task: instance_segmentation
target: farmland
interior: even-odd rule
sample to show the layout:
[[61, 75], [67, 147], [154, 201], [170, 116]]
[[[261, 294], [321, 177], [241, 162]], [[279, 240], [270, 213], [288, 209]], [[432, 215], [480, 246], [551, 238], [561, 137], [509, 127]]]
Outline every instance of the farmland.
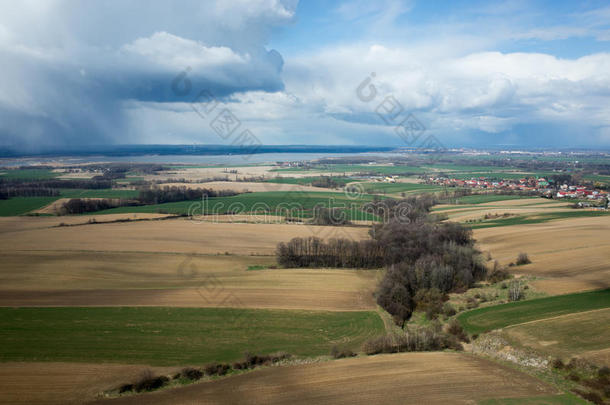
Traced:
[[505, 332], [509, 338], [523, 345], [562, 359], [567, 362], [574, 356], [580, 356], [599, 364], [610, 364], [610, 359], [607, 354], [610, 344], [607, 334], [607, 329], [610, 322], [610, 308], [602, 309], [563, 315], [526, 323], [507, 328]]
[[5, 200], [0, 200], [0, 216], [12, 216], [21, 215], [37, 209], [39, 209], [51, 203], [57, 199], [56, 197], [15, 197]]
[[610, 289], [597, 291], [557, 296], [481, 308], [463, 313], [458, 318], [464, 327], [471, 333], [480, 333], [513, 325], [559, 316], [576, 312], [583, 312], [597, 309], [610, 308]]
[[[216, 361], [233, 362], [247, 351], [259, 353], [286, 351], [297, 357], [290, 363], [184, 387], [164, 390], [148, 395], [109, 399], [108, 403], [136, 403], [153, 398], [156, 403], [187, 403], [194, 398], [208, 397], [212, 403], [232, 403], [244, 388], [258, 386], [251, 403], [343, 403], [394, 403], [406, 400], [430, 403], [462, 403], [467, 400], [485, 403], [580, 403], [577, 399], [524, 374], [466, 353], [408, 353], [329, 361], [330, 348], [337, 346], [362, 354], [364, 341], [399, 329], [376, 303], [374, 293], [384, 274], [384, 269], [279, 268], [275, 256], [277, 244], [297, 237], [344, 238], [355, 241], [370, 239], [368, 224], [356, 221], [356, 226], [316, 226], [300, 219], [312, 218], [315, 205], [351, 210], [351, 219], [379, 219], [362, 212], [362, 206], [371, 201], [430, 192], [446, 192], [442, 186], [423, 184], [415, 177], [418, 173], [443, 170], [459, 174], [510, 171], [466, 164], [398, 165], [338, 165], [319, 165], [310, 170], [284, 170], [272, 165], [174, 167], [154, 174], [132, 171], [105, 189], [61, 188], [57, 197], [18, 197], [0, 201], [0, 207], [12, 207], [0, 221], [0, 374], [14, 383], [0, 388], [12, 402], [68, 403], [96, 399], [101, 393], [133, 380], [146, 366], [166, 376], [187, 365], [199, 366]], [[522, 251], [528, 253], [533, 263], [509, 269], [512, 273], [529, 277], [534, 292], [527, 297], [608, 287], [606, 216], [598, 212], [571, 209], [565, 202], [518, 195], [467, 195], [436, 206], [433, 211], [474, 228], [478, 248], [506, 266]], [[546, 339], [532, 326], [540, 322], [549, 332], [567, 336], [550, 345], [552, 356], [579, 354], [596, 359], [605, 357], [607, 349], [595, 320], [599, 310], [607, 308], [608, 296], [606, 292], [546, 298], [486, 307], [458, 315], [469, 333], [478, 333], [503, 327], [513, 344], [536, 348]], [[168, 181], [158, 185], [243, 192], [235, 196], [110, 209], [81, 215], [56, 216], [58, 206], [70, 198], [135, 198], [139, 192], [135, 187], [118, 185], [132, 181]], [[365, 172], [365, 178], [339, 177], [341, 186], [356, 184], [355, 193], [310, 186], [320, 175]], [[40, 389], [51, 393], [52, 399], [18, 394], [29, 378], [39, 383]], [[582, 342], [568, 338], [572, 326], [591, 329]], [[380, 175], [412, 174], [395, 182], [373, 181]], [[23, 367], [30, 363], [55, 376], [42, 376]], [[279, 383], [288, 388], [279, 396], [274, 388]], [[85, 374], [96, 381], [83, 382], [76, 376]], [[421, 325], [431, 325], [423, 312]], [[587, 349], [579, 352], [574, 348], [580, 343]], [[22, 216], [35, 211], [43, 216]], [[430, 378], [444, 383], [429, 384]], [[489, 389], [480, 389], [482, 380]]]
[[213, 361], [234, 361], [240, 359], [245, 351], [256, 353], [269, 353], [282, 350], [298, 356], [313, 356], [327, 354], [332, 346], [339, 343], [357, 349], [367, 338], [383, 332], [383, 323], [375, 312], [342, 312], [255, 310], [239, 308], [166, 308], [160, 307], [84, 308], [72, 307], [68, 308], [0, 308], [0, 338], [3, 343], [0, 353], [0, 361], [55, 361], [106, 362], [160, 365], [202, 364]]
[[610, 243], [606, 236], [610, 228], [610, 216], [574, 218], [527, 225], [518, 225], [495, 228], [476, 229], [474, 233], [481, 250], [491, 252], [494, 258], [506, 265], [515, 260], [518, 253], [526, 252], [532, 260], [531, 264], [512, 269], [515, 273], [531, 275], [541, 278], [532, 283], [534, 287], [550, 294], [563, 294], [572, 292], [610, 287]]
[[246, 402], [250, 404], [388, 404], [404, 403], [457, 404], [493, 398], [517, 398], [555, 395], [556, 391], [549, 386], [521, 373], [472, 356], [454, 353], [405, 353], [399, 354], [350, 359], [314, 364], [284, 367], [273, 367], [213, 382], [203, 383], [173, 390], [155, 393], [141, 398], [120, 398], [112, 400], [99, 400], [99, 404], [142, 404], [152, 400], [156, 404], [184, 404], [191, 403], [198, 398], [204, 398], [212, 404], [230, 404]]
[[373, 200], [373, 196], [367, 195], [360, 196], [356, 199], [349, 198], [343, 194], [327, 192], [286, 191], [288, 192], [256, 192], [227, 197], [208, 198], [205, 202], [197, 201], [185, 201], [170, 203], [129, 207], [121, 207], [97, 212], [94, 214], [109, 214], [139, 212], [153, 213], [158, 212], [166, 212], [174, 214], [193, 214], [200, 215], [236, 213], [242, 214], [248, 213], [288, 215], [298, 217], [312, 217], [314, 207], [333, 207], [348, 210], [350, 218], [361, 220], [373, 219], [375, 217], [361, 210], [363, 204]]

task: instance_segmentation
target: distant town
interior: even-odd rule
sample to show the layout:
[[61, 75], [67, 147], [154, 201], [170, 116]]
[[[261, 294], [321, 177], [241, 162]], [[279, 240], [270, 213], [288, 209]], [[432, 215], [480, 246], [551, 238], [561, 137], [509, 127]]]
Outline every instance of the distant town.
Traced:
[[548, 179], [544, 177], [528, 177], [517, 179], [493, 179], [482, 177], [467, 179], [460, 179], [444, 177], [426, 177], [425, 182], [429, 184], [435, 184], [450, 187], [464, 187], [480, 189], [504, 191], [518, 191], [538, 193], [542, 196], [549, 198], [569, 198], [595, 200], [607, 200], [608, 194], [605, 190], [597, 190], [593, 186], [583, 185], [556, 184], [552, 179]]

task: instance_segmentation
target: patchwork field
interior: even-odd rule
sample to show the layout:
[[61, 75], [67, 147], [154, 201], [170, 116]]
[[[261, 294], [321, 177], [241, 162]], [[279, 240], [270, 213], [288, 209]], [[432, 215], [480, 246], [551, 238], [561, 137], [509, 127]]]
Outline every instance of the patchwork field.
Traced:
[[544, 279], [533, 282], [534, 287], [550, 294], [558, 294], [610, 287], [610, 219], [610, 215], [594, 218], [577, 218], [553, 221], [545, 223], [474, 230], [474, 234], [482, 251], [489, 251], [493, 258], [504, 264], [515, 261], [518, 253], [523, 252], [529, 254], [532, 264], [510, 268], [513, 273], [533, 275]]
[[[443, 170], [460, 177], [498, 170], [494, 167], [446, 165], [424, 167], [381, 165], [335, 165], [309, 170], [276, 170], [276, 165], [237, 167], [181, 167], [153, 175], [130, 172], [111, 189], [97, 190], [61, 189], [61, 196], [0, 201], [0, 215], [20, 215], [35, 210], [44, 215], [53, 214], [66, 198], [130, 198], [138, 191], [116, 185], [134, 180], [163, 180], [168, 185], [251, 191], [237, 196], [209, 199], [223, 206], [214, 210], [193, 201], [114, 209], [83, 216], [4, 217], [0, 219], [0, 403], [80, 403], [97, 400], [101, 403], [248, 404], [422, 403], [439, 404], [571, 404], [580, 402], [527, 375], [474, 356], [447, 352], [384, 355], [259, 369], [252, 372], [150, 394], [106, 400], [96, 398], [100, 392], [137, 378], [147, 364], [159, 374], [174, 374], [178, 367], [241, 359], [245, 351], [260, 353], [285, 351], [302, 358], [328, 355], [334, 345], [360, 351], [364, 341], [385, 332], [387, 317], [381, 317], [372, 295], [383, 270], [303, 269], [276, 269], [275, 246], [294, 237], [368, 239], [368, 227], [335, 227], [280, 223], [247, 223], [252, 216], [238, 214], [189, 219], [169, 218], [172, 214], [247, 213], [266, 205], [270, 210], [287, 203], [298, 203], [306, 209], [303, 215], [268, 216], [272, 222], [288, 221], [293, 216], [310, 217], [315, 204], [355, 204], [354, 213], [375, 197], [369, 194], [350, 196], [342, 192], [306, 185], [321, 174], [367, 172], [402, 175], [398, 183], [360, 182], [365, 192], [393, 195], [440, 191], [442, 187], [417, 183], [404, 175]], [[469, 222], [475, 230], [479, 248], [504, 264], [514, 261], [519, 252], [527, 252], [533, 264], [510, 268], [513, 272], [537, 276], [534, 289], [553, 294], [610, 287], [610, 216], [597, 212], [570, 209], [566, 202], [516, 196], [475, 195], [459, 198], [459, 204], [435, 206], [434, 210], [456, 221]], [[474, 310], [459, 317], [471, 334], [501, 328], [514, 340], [556, 356], [578, 355], [602, 362], [610, 356], [604, 327], [610, 322], [610, 289], [583, 294], [560, 296]], [[53, 178], [61, 174], [48, 171], [15, 171], [11, 176]], [[194, 182], [215, 177], [231, 180], [258, 177], [266, 182], [224, 181]], [[599, 215], [593, 218], [568, 218]]]
[[555, 394], [554, 389], [524, 374], [473, 356], [454, 353], [404, 353], [342, 360], [322, 363], [294, 366], [273, 367], [213, 382], [206, 382], [138, 397], [127, 397], [110, 400], [100, 400], [95, 404], [170, 404], [174, 405], [200, 403], [207, 404], [247, 404], [251, 405], [274, 404], [407, 404], [423, 403], [428, 404], [468, 404], [491, 398], [529, 398], [537, 396], [549, 396]]

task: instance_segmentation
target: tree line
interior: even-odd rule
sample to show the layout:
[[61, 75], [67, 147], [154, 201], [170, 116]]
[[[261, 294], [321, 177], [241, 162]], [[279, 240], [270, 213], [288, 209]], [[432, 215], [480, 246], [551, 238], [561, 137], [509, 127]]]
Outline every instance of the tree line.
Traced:
[[139, 202], [146, 205], [153, 204], [158, 204], [172, 202], [184, 201], [201, 199], [205, 197], [209, 198], [231, 196], [237, 195], [237, 192], [230, 190], [216, 190], [201, 188], [192, 189], [182, 186], [167, 186], [163, 187], [153, 187], [140, 190], [139, 194], [137, 198]]
[[383, 266], [383, 250], [379, 244], [373, 240], [354, 241], [347, 239], [331, 239], [326, 242], [319, 238], [311, 236], [304, 238], [300, 237], [294, 238], [287, 243], [279, 243], [276, 252], [278, 263], [285, 267], [326, 267], [349, 268], [375, 268]]
[[196, 200], [205, 197], [219, 197], [237, 195], [236, 191], [224, 190], [217, 191], [209, 189], [190, 189], [186, 187], [170, 186], [164, 187], [155, 187], [140, 190], [138, 197], [131, 199], [103, 198], [99, 199], [80, 199], [82, 198], [71, 199], [63, 204], [60, 210], [60, 215], [69, 215], [80, 214], [99, 211], [117, 207], [130, 206], [150, 205], [163, 203]]
[[62, 188], [73, 189], [104, 189], [112, 187], [112, 181], [110, 180], [71, 179], [69, 180], [54, 179], [44, 180], [18, 179], [0, 179], [0, 189], [11, 187], [16, 188], [47, 188], [58, 189]]
[[14, 197], [50, 197], [59, 196], [60, 194], [58, 190], [49, 188], [23, 187], [8, 187], [0, 187], [0, 200], [2, 200]]

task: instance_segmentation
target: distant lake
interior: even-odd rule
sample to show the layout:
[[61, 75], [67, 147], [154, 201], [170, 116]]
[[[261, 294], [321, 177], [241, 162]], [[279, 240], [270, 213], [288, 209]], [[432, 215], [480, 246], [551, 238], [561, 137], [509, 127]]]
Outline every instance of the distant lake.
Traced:
[[245, 165], [250, 164], [273, 163], [280, 161], [298, 161], [334, 157], [359, 156], [377, 156], [382, 157], [401, 156], [401, 153], [387, 152], [343, 153], [265, 153], [249, 155], [148, 155], [126, 156], [106, 156], [102, 155], [98, 156], [72, 157], [68, 156], [62, 157], [52, 157], [14, 158], [0, 159], [0, 166], [12, 166], [60, 163], [64, 165], [97, 162], [122, 162], [145, 163], [176, 164], [186, 164], [193, 165], [197, 164], [210, 165], [216, 164], [223, 165]]

